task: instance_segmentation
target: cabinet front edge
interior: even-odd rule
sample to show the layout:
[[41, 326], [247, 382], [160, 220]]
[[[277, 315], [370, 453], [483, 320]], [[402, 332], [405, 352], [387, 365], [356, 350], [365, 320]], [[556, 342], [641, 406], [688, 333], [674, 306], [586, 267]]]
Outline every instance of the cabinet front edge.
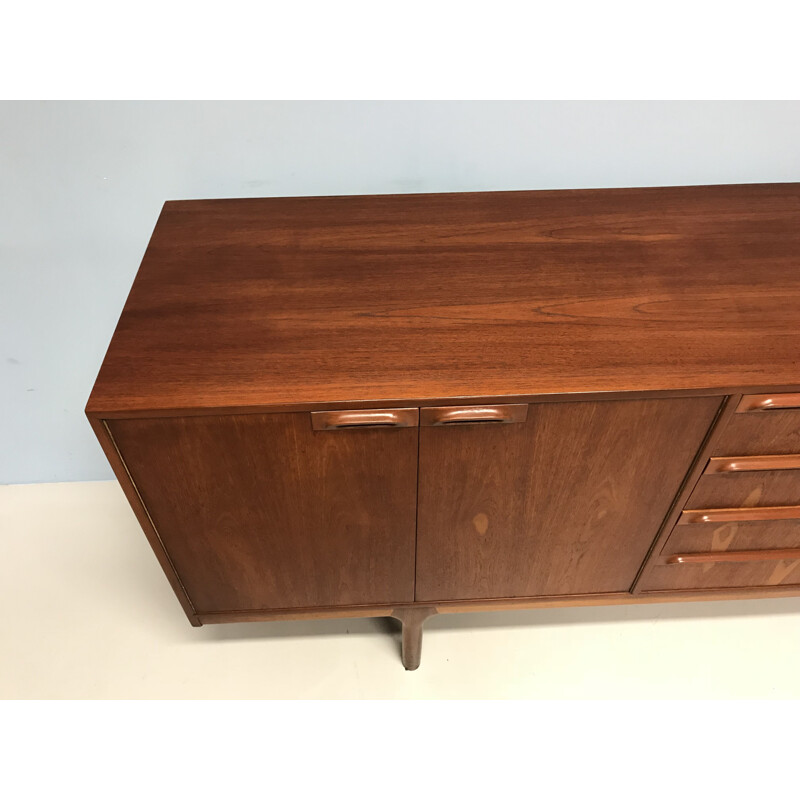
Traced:
[[439, 397], [406, 397], [338, 400], [274, 404], [213, 405], [186, 407], [126, 407], [120, 404], [110, 406], [100, 405], [91, 401], [86, 406], [85, 413], [90, 420], [243, 414], [283, 413], [363, 408], [444, 406], [453, 405], [471, 405], [489, 403], [527, 403], [534, 404], [556, 402], [593, 402], [605, 400], [625, 400], [717, 396], [740, 394], [782, 393], [800, 392], [800, 384], [788, 385], [773, 385], [725, 387], [711, 387], [684, 389], [666, 389], [514, 395], [467, 395]]

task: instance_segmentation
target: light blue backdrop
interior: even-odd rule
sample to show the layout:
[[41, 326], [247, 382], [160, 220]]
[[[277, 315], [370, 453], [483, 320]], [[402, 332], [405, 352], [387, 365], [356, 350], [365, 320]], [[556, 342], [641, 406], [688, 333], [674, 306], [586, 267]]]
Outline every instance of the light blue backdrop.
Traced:
[[0, 102], [0, 483], [89, 480], [113, 477], [83, 414], [86, 399], [164, 199], [414, 192], [800, 181], [800, 102], [418, 102], [102, 103]]

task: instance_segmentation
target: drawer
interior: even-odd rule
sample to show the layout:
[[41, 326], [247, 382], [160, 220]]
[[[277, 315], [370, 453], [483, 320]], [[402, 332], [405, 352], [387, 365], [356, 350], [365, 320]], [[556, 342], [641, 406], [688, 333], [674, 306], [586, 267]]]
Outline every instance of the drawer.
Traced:
[[766, 411], [753, 411], [733, 414], [722, 432], [714, 447], [713, 456], [755, 456], [779, 454], [800, 454], [800, 408], [795, 409], [778, 409]]
[[800, 585], [800, 558], [795, 557], [791, 559], [757, 560], [745, 562], [725, 562], [690, 564], [658, 564], [651, 569], [641, 587], [643, 592], [666, 591], [688, 591], [692, 590], [782, 586]]
[[698, 482], [686, 504], [686, 509], [735, 508], [761, 506], [783, 506], [800, 505], [800, 469], [786, 469], [788, 470], [752, 471], [729, 473], [704, 474]]
[[785, 519], [779, 520], [742, 522], [737, 521], [691, 525], [680, 525], [676, 526], [661, 552], [662, 557], [683, 553], [687, 554], [726, 551], [747, 551], [800, 548], [800, 520]]

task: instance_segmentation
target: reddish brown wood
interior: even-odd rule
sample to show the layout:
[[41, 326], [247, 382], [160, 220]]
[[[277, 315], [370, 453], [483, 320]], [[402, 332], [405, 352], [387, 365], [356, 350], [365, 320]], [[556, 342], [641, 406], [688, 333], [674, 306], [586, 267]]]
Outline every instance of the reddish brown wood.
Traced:
[[[218, 624], [232, 622], [272, 621], [291, 620], [365, 618], [376, 617], [390, 617], [395, 609], [394, 605], [353, 605], [351, 606], [317, 606], [309, 608], [275, 609], [250, 609], [243, 611], [204, 612], [198, 616], [203, 624]], [[416, 607], [409, 604], [409, 608]]]
[[420, 602], [476, 598], [628, 591], [719, 407], [721, 398], [530, 405], [525, 424], [421, 427], [416, 600]]
[[800, 505], [800, 470], [786, 470], [784, 471], [763, 471], [728, 474], [706, 474], [701, 478], [686, 505], [691, 509], [704, 509], [773, 506], [789, 506]]
[[201, 621], [172, 562], [165, 548], [162, 540], [138, 491], [131, 478], [105, 422], [98, 419], [89, 419], [92, 427], [130, 505], [156, 557], [192, 626], [197, 627], [201, 625]]
[[[546, 395], [529, 395], [475, 396], [454, 398], [440, 397], [414, 398], [383, 398], [376, 400], [360, 400], [331, 403], [288, 403], [265, 406], [257, 404], [229, 406], [181, 407], [143, 409], [119, 412], [110, 411], [100, 414], [90, 411], [86, 412], [90, 418], [115, 419], [186, 416], [205, 416], [211, 414], [241, 414], [264, 413], [265, 409], [273, 413], [328, 410], [333, 406], [338, 410], [348, 410], [379, 409], [414, 404], [422, 406], [441, 406], [462, 405], [468, 401], [470, 405], [492, 405], [500, 401], [504, 404], [527, 404], [534, 402], [538, 404], [568, 402], [593, 402], [597, 400], [623, 400], [659, 398], [663, 399], [730, 395], [741, 396], [742, 391], [757, 391], [767, 387], [749, 386], [743, 387], [702, 388], [652, 392], [653, 391], [571, 393], [557, 393]], [[783, 386], [782, 390], [788, 390], [795, 387]]]
[[[799, 506], [800, 398], [796, 353], [800, 352], [800, 184], [711, 187], [175, 202], [165, 205], [102, 366], [86, 411], [149, 540], [193, 624], [231, 620], [388, 613], [406, 617], [405, 662], [418, 665], [422, 616], [432, 610], [790, 594], [800, 590], [800, 559], [667, 564], [666, 558], [740, 551], [794, 553], [800, 522], [760, 519], [765, 506]], [[685, 508], [737, 513], [736, 521], [675, 526]], [[419, 510], [415, 603], [415, 514]]]
[[753, 587], [741, 587], [734, 591], [723, 589], [712, 589], [682, 590], [666, 593], [649, 592], [649, 594], [615, 593], [527, 598], [505, 598], [471, 601], [452, 601], [436, 603], [438, 614], [503, 610], [570, 607], [591, 607], [607, 605], [619, 605], [711, 600], [727, 600], [784, 597], [797, 595], [798, 591], [790, 586], [755, 586]]
[[528, 404], [502, 404], [496, 405], [426, 407], [420, 410], [420, 426], [434, 426], [460, 424], [499, 423], [517, 423], [526, 421], [528, 408]]
[[749, 507], [709, 509], [688, 509], [683, 511], [679, 520], [678, 525], [713, 523], [732, 521], [771, 520], [800, 519], [800, 505], [792, 506]]
[[312, 429], [317, 430], [336, 430], [357, 427], [416, 427], [419, 423], [419, 408], [406, 408], [404, 409], [344, 410], [315, 412], [311, 412]]
[[788, 455], [765, 455], [734, 457], [730, 458], [722, 457], [711, 458], [705, 472], [707, 474], [725, 474], [752, 471], [779, 470], [800, 470], [800, 454], [790, 454]]
[[714, 589], [743, 589], [777, 587], [795, 587], [787, 593], [797, 593], [800, 586], [800, 559], [773, 561], [760, 559], [756, 561], [732, 563], [672, 564], [658, 564], [649, 572], [642, 586], [643, 592], [679, 592]]
[[[658, 556], [654, 556], [637, 584], [637, 591], [654, 592], [731, 589], [795, 584], [799, 582], [796, 572], [798, 561], [784, 558], [800, 550], [800, 473], [793, 468], [782, 470], [776, 468], [793, 465], [800, 441], [800, 413], [796, 410], [773, 409], [768, 413], [741, 413], [742, 408], [752, 408], [754, 403], [736, 402], [737, 412], [720, 421], [713, 445], [714, 458], [709, 461], [707, 473], [698, 481], [677, 522], [697, 522], [705, 524], [677, 524]], [[715, 472], [719, 465], [722, 469], [745, 468], [731, 473]]]
[[726, 425], [714, 447], [713, 455], [721, 457], [733, 457], [775, 455], [794, 455], [800, 452], [800, 410], [774, 410], [763, 413], [735, 413]]
[[[505, 610], [540, 609], [558, 607], [586, 607], [612, 605], [645, 604], [690, 601], [773, 598], [798, 595], [797, 588], [788, 585], [784, 586], [771, 586], [741, 587], [734, 590], [712, 589], [679, 590], [666, 592], [654, 591], [638, 594], [631, 594], [627, 592], [584, 595], [516, 598], [501, 598], [461, 601], [438, 602], [433, 608], [440, 614]], [[202, 624], [330, 618], [375, 617], [389, 617], [398, 611], [416, 609], [419, 604], [409, 604], [404, 606], [391, 607], [381, 606], [361, 606], [282, 610], [265, 609], [242, 612], [209, 613], [198, 615]]]
[[709, 458], [722, 434], [735, 414], [735, 410], [741, 395], [733, 394], [723, 398], [718, 412], [697, 453], [693, 463], [663, 523], [656, 539], [650, 549], [637, 575], [631, 590], [635, 594], [640, 593], [649, 573], [658, 562], [658, 558], [676, 527], [677, 522], [692, 492], [702, 475]]
[[790, 585], [782, 586], [775, 586], [742, 586], [734, 590], [707, 588], [663, 592], [655, 591], [637, 594], [627, 593], [606, 593], [591, 595], [580, 595], [525, 598], [505, 598], [482, 600], [440, 602], [436, 604], [437, 614], [487, 611], [565, 607], [592, 607], [596, 606], [659, 603], [712, 600], [728, 600], [785, 597], [798, 595], [798, 589]]
[[172, 202], [165, 204], [87, 406], [96, 415], [131, 411], [256, 406], [304, 407], [358, 401], [524, 396], [554, 393], [640, 391], [798, 384], [797, 355], [800, 351], [799, 184], [320, 198], [285, 198]]
[[665, 563], [670, 564], [689, 564], [763, 561], [774, 560], [800, 559], [800, 547], [791, 549], [773, 550], [729, 551], [716, 551], [700, 553], [682, 553], [674, 554], [666, 558]]
[[678, 553], [713, 552], [731, 550], [767, 550], [800, 548], [800, 520], [770, 520], [764, 521], [729, 522], [703, 525], [677, 526], [662, 551], [662, 556]]
[[754, 411], [763, 411], [781, 409], [800, 409], [800, 393], [793, 393], [791, 394], [770, 394], [748, 395], [743, 396], [737, 410], [738, 413]]
[[413, 601], [417, 428], [355, 429], [333, 433], [313, 431], [307, 413], [289, 414], [123, 420], [110, 421], [109, 428], [194, 606], [199, 613], [253, 609], [397, 603]]

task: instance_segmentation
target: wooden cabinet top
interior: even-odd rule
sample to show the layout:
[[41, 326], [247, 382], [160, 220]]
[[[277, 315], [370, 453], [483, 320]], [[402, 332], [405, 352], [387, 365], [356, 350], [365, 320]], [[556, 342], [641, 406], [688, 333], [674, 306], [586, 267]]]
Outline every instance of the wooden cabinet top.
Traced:
[[519, 397], [547, 394], [794, 386], [800, 384], [800, 183], [656, 188], [180, 201], [165, 204], [101, 368], [87, 410], [92, 414], [249, 407], [306, 408], [359, 402], [373, 405], [452, 398]]

